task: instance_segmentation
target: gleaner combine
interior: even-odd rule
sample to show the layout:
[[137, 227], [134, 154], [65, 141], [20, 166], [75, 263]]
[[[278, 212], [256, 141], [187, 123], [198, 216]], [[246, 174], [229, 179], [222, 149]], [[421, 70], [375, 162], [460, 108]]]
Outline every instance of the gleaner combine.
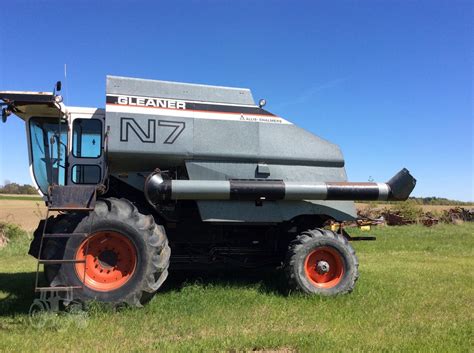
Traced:
[[[179, 269], [214, 268], [219, 265], [244, 267], [250, 270], [263, 266], [282, 267], [290, 289], [312, 294], [333, 295], [352, 291], [358, 276], [358, 261], [349, 240], [355, 240], [341, 228], [336, 232], [326, 229], [327, 222], [355, 220], [354, 200], [406, 200], [417, 182], [405, 168], [386, 183], [347, 183], [343, 157], [338, 147], [263, 109], [264, 102], [255, 105], [250, 90], [109, 76], [107, 80], [106, 109], [66, 107], [57, 93], [59, 82], [54, 93], [28, 92], [1, 92], [3, 121], [11, 112], [25, 121], [29, 148], [30, 169], [34, 184], [48, 206], [48, 215], [39, 225], [30, 248], [30, 254], [38, 258], [38, 272], [42, 263], [47, 285], [40, 287], [37, 273], [36, 292], [72, 291], [75, 299], [139, 306], [151, 298], [168, 276], [169, 267]], [[49, 211], [60, 211], [51, 217]]]

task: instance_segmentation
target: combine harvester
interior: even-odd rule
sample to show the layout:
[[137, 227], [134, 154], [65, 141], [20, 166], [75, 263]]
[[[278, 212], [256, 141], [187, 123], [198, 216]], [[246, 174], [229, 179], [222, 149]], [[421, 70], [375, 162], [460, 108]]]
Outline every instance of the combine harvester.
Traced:
[[[74, 299], [140, 306], [152, 297], [166, 279], [170, 263], [173, 269], [208, 269], [223, 265], [252, 269], [265, 266], [282, 266], [290, 289], [312, 294], [333, 295], [351, 292], [358, 277], [358, 260], [349, 241], [354, 239], [341, 228], [337, 233], [323, 228], [331, 221], [341, 222], [356, 219], [354, 200], [406, 200], [417, 182], [405, 168], [386, 183], [355, 183], [347, 181], [343, 157], [338, 146], [322, 139], [263, 109], [264, 101], [256, 105], [249, 89], [243, 89], [108, 76], [107, 80], [106, 109], [70, 107], [63, 104], [58, 81], [54, 93], [30, 92], [0, 92], [3, 122], [13, 113], [25, 121], [29, 150], [30, 170], [34, 184], [46, 203], [49, 212], [36, 231], [29, 252], [38, 259], [36, 291], [44, 293], [66, 291], [73, 292]], [[43, 263], [47, 286], [39, 287], [38, 274]], [[61, 211], [55, 216], [50, 216], [50, 211]]]

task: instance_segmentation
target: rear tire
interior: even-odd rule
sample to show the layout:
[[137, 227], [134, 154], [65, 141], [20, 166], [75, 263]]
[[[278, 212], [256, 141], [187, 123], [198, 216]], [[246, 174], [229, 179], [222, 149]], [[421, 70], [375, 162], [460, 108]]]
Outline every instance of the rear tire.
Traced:
[[170, 250], [164, 228], [156, 224], [152, 216], [140, 214], [132, 203], [125, 199], [111, 198], [97, 201], [95, 210], [84, 217], [79, 214], [69, 214], [57, 224], [53, 232], [63, 232], [67, 222], [70, 233], [88, 233], [87, 238], [71, 237], [65, 243], [47, 242], [44, 252], [47, 258], [58, 258], [82, 260], [86, 263], [68, 263], [59, 265], [45, 266], [45, 273], [52, 286], [82, 286], [84, 281], [83, 289], [75, 289], [73, 299], [84, 301], [96, 300], [100, 302], [110, 303], [116, 306], [125, 304], [138, 307], [150, 300], [168, 276]]
[[284, 266], [285, 273], [290, 289], [303, 292], [309, 294], [313, 294], [329, 296], [352, 292], [359, 275], [358, 270], [358, 261], [354, 250], [345, 237], [341, 235], [328, 230], [320, 229], [314, 229], [303, 232], [294, 240], [290, 244]]

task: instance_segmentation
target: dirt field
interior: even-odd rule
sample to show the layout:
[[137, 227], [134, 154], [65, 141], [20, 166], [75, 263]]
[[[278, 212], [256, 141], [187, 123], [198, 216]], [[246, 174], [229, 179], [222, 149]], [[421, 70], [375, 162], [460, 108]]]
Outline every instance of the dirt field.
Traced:
[[20, 226], [27, 231], [34, 231], [39, 223], [40, 219], [44, 218], [46, 214], [46, 208], [43, 201], [39, 200], [38, 201], [24, 200], [0, 200], [0, 221], [4, 221], [16, 224]]

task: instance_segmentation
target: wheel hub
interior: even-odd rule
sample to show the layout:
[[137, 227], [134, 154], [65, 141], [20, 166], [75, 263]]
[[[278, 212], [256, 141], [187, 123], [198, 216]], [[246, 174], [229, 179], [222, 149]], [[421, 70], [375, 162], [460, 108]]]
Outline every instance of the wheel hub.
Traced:
[[115, 290], [125, 285], [135, 272], [137, 264], [138, 257], [136, 248], [129, 238], [123, 234], [115, 231], [100, 231], [90, 235], [80, 246], [76, 254], [76, 259], [84, 261], [75, 265], [77, 277], [88, 287], [97, 291], [110, 291]]
[[317, 264], [316, 269], [318, 273], [322, 275], [327, 273], [330, 271], [330, 267], [328, 262], [324, 261], [319, 261]]
[[116, 252], [112, 250], [105, 250], [99, 254], [96, 261], [105, 269], [109, 269], [114, 268], [117, 264], [118, 260], [118, 256]]
[[338, 285], [342, 279], [344, 274], [344, 261], [340, 252], [336, 248], [329, 246], [321, 246], [312, 250], [307, 256], [305, 260], [304, 267], [306, 275], [310, 282], [315, 286], [321, 288], [332, 288]]

